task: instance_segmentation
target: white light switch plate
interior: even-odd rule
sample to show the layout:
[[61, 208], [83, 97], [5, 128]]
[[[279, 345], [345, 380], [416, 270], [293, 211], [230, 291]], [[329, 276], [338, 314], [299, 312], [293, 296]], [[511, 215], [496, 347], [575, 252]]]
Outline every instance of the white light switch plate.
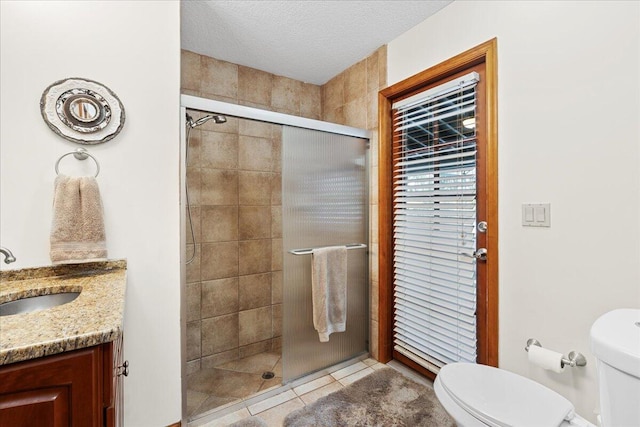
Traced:
[[550, 203], [544, 204], [522, 204], [522, 225], [529, 227], [550, 227]]

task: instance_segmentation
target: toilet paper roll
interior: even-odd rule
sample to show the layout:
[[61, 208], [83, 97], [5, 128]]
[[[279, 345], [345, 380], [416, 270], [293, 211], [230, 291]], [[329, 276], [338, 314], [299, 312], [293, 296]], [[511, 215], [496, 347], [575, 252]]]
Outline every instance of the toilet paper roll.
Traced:
[[528, 361], [545, 369], [553, 371], [557, 373], [562, 373], [564, 369], [562, 362], [563, 354], [549, 350], [535, 345], [530, 345], [528, 352]]

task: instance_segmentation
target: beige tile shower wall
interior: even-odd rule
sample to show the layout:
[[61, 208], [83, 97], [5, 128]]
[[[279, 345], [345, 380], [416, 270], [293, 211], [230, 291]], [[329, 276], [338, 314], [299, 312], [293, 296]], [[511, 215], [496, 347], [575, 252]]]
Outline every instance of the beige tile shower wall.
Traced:
[[[281, 132], [280, 126], [229, 117], [226, 124], [216, 124], [210, 121], [192, 131], [190, 139], [187, 167], [187, 177], [195, 238], [195, 246], [187, 224], [187, 257], [195, 248], [196, 258], [187, 267], [187, 368], [190, 372], [261, 352], [281, 349], [282, 315]], [[321, 119], [321, 91], [320, 87], [182, 50], [182, 93], [315, 119]], [[190, 112], [195, 117], [202, 116], [201, 112]]]
[[386, 46], [382, 46], [370, 56], [347, 69], [322, 86], [322, 119], [329, 121], [370, 130], [372, 134], [370, 150], [370, 304], [370, 351], [373, 358], [378, 358], [378, 207], [378, 92], [387, 85], [387, 53]]
[[321, 90], [319, 86], [271, 74], [266, 72], [201, 55], [182, 49], [181, 80], [182, 93], [212, 99], [305, 117], [313, 119], [320, 119], [322, 115], [322, 104]]

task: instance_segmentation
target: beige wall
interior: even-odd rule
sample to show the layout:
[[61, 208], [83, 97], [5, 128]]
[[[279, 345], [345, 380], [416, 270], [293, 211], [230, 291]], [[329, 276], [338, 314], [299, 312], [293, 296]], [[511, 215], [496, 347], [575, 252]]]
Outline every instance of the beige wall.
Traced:
[[370, 352], [373, 357], [378, 358], [378, 206], [378, 115], [377, 102], [379, 90], [387, 86], [387, 46], [383, 46], [370, 56], [353, 65], [333, 78], [322, 87], [322, 120], [370, 130], [372, 135], [370, 149], [370, 252]]

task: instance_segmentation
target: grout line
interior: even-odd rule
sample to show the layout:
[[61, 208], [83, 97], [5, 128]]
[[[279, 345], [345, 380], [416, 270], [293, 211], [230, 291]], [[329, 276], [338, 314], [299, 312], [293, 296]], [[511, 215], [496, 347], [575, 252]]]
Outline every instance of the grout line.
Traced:
[[333, 372], [330, 374], [337, 380], [341, 380], [341, 379], [358, 372], [363, 370], [367, 368], [368, 366], [361, 362], [363, 361], [359, 361], [355, 363]]
[[249, 412], [253, 415], [256, 415], [270, 409], [294, 399], [299, 397], [291, 390], [287, 390], [286, 392], [280, 393], [249, 406], [248, 407]]
[[273, 372], [280, 361], [282, 357], [280, 356], [276, 361], [271, 368], [272, 373]]
[[345, 387], [360, 379], [361, 379], [375, 372], [374, 370], [369, 367], [358, 371], [342, 378], [337, 381]]
[[[293, 387], [293, 391], [300, 397], [311, 392], [328, 385], [336, 381], [330, 374], [326, 375], [318, 378], [304, 383], [294, 388]], [[314, 383], [317, 383], [312, 386], [310, 386]]]

